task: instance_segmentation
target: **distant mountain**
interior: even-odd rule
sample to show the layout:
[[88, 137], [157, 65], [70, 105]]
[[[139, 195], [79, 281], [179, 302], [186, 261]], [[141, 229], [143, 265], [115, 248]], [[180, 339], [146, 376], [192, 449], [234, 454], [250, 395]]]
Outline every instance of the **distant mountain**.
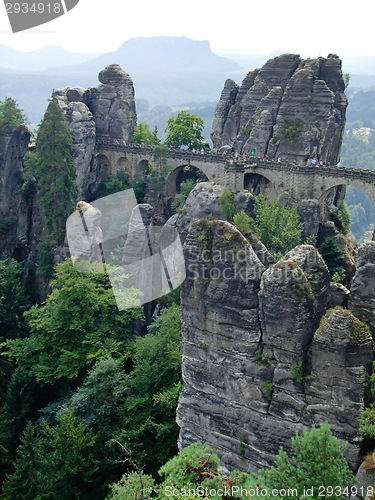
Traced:
[[228, 75], [232, 72], [242, 71], [241, 65], [230, 59], [214, 54], [211, 50], [209, 41], [196, 41], [183, 36], [177, 37], [159, 36], [161, 37], [140, 37], [129, 39], [116, 51], [107, 53], [78, 65], [71, 65], [67, 67], [51, 68], [48, 73], [70, 72], [75, 73], [97, 73], [110, 64], [117, 63], [132, 76], [136, 75], [170, 75], [196, 73], [222, 73]]
[[4, 45], [0, 45], [0, 71], [3, 72], [23, 71], [36, 72], [42, 71], [48, 68], [65, 65], [79, 64], [99, 56], [101, 54], [95, 53], [73, 53], [58, 46], [52, 45], [46, 46], [40, 49], [27, 52], [21, 52]]

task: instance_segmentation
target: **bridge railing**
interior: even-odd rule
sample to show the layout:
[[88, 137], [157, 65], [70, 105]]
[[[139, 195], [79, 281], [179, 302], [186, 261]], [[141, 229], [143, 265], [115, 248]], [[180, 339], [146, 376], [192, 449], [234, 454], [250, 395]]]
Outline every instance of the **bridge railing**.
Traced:
[[[300, 165], [294, 162], [267, 160], [261, 160], [255, 157], [239, 157], [233, 153], [228, 154], [210, 151], [205, 151], [202, 153], [199, 151], [194, 152], [190, 150], [169, 149], [169, 157], [175, 159], [179, 159], [183, 162], [194, 163], [194, 161], [219, 163], [226, 163], [230, 170], [233, 169], [246, 173], [257, 168], [262, 168], [280, 170], [287, 172], [299, 173], [303, 175], [338, 176], [370, 182], [375, 182], [375, 171], [367, 169], [359, 169], [351, 167], [327, 165]], [[153, 156], [153, 147], [145, 145], [117, 143], [116, 140], [105, 138], [97, 138], [97, 147], [139, 155], [146, 155]]]
[[358, 179], [369, 182], [375, 182], [375, 171], [367, 169], [359, 169], [352, 167], [325, 165], [304, 166], [293, 163], [275, 161], [271, 161], [255, 159], [255, 161], [251, 161], [242, 162], [244, 165], [244, 170], [245, 174], [258, 168], [264, 168], [268, 169], [281, 170], [285, 172], [290, 172], [314, 176], [314, 175], [325, 176], [344, 177], [354, 179]]

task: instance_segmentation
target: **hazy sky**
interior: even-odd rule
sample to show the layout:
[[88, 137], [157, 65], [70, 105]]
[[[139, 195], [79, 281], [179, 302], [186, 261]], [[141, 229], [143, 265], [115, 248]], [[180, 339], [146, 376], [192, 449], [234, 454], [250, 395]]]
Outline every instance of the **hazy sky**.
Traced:
[[340, 55], [375, 55], [375, 45], [373, 41], [373, 4], [368, 0], [363, 0], [359, 3], [330, 0], [316, 0], [309, 2], [290, 0], [238, 0], [234, 2], [191, 0], [180, 2], [173, 0], [80, 0], [78, 5], [64, 16], [52, 22], [22, 33], [12, 34], [3, 3], [0, 18], [0, 43], [26, 52], [47, 45], [59, 45], [74, 52], [106, 52], [116, 50], [123, 42], [132, 37], [165, 35], [174, 36], [184, 35], [197, 40], [209, 40], [214, 51], [268, 52], [278, 49], [311, 57], [326, 56], [331, 52]]

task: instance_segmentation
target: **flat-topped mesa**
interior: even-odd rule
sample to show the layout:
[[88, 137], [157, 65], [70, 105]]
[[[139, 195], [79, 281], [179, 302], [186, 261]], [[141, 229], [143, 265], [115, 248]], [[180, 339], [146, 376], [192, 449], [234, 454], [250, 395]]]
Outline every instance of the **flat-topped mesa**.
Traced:
[[216, 109], [211, 136], [215, 148], [229, 147], [238, 153], [250, 153], [254, 148], [256, 157], [267, 155], [271, 158], [283, 158], [304, 164], [309, 157], [334, 164], [338, 163], [344, 129], [346, 108], [348, 103], [345, 94], [345, 85], [341, 68], [341, 61], [337, 55], [330, 54], [327, 58], [308, 59], [304, 60], [294, 54], [285, 54], [268, 61], [261, 69], [249, 72], [239, 88], [232, 80], [227, 80]]

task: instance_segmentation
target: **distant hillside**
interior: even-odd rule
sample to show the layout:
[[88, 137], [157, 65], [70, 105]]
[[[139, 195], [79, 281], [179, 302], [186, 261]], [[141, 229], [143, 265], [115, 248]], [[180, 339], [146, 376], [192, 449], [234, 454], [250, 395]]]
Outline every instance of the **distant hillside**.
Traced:
[[46, 46], [36, 50], [25, 52], [18, 51], [10, 47], [0, 44], [0, 71], [26, 71], [35, 72], [42, 71], [48, 68], [64, 65], [79, 64], [99, 56], [101, 54], [95, 53], [74, 53], [57, 46], [52, 45]]
[[90, 61], [77, 65], [61, 68], [54, 68], [52, 72], [57, 73], [65, 71], [75, 73], [96, 73], [110, 64], [114, 63], [118, 64], [132, 76], [137, 75], [175, 75], [181, 73], [187, 74], [191, 72], [198, 73], [224, 73], [228, 74], [242, 69], [241, 65], [230, 59], [216, 55], [212, 52], [208, 41], [198, 41], [183, 37], [173, 37], [161, 36], [159, 37], [141, 37], [129, 39], [116, 51], [104, 54]]
[[[154, 37], [152, 38], [134, 38], [127, 41], [117, 50], [79, 63], [44, 69], [42, 73], [39, 68], [49, 60], [48, 54], [54, 53], [60, 63], [72, 54], [57, 47], [49, 47], [28, 53], [29, 63], [35, 65], [35, 73], [22, 74], [16, 71], [2, 70], [0, 81], [0, 100], [8, 95], [14, 98], [25, 111], [31, 123], [35, 124], [41, 121], [53, 89], [66, 86], [96, 87], [99, 83], [97, 78], [99, 72], [110, 64], [117, 63], [132, 76], [137, 99], [147, 99], [151, 106], [160, 105], [178, 105], [182, 102], [193, 101], [197, 102], [208, 101], [218, 101], [225, 80], [230, 77], [241, 83], [245, 73], [238, 62], [217, 55], [212, 52], [208, 41], [196, 41], [183, 37]], [[0, 45], [0, 65], [10, 61], [14, 56], [17, 68], [25, 68], [26, 61], [20, 62], [20, 53]], [[69, 62], [76, 62], [72, 55]], [[57, 56], [57, 49], [61, 51], [61, 55]], [[29, 55], [35, 53], [35, 59]]]

